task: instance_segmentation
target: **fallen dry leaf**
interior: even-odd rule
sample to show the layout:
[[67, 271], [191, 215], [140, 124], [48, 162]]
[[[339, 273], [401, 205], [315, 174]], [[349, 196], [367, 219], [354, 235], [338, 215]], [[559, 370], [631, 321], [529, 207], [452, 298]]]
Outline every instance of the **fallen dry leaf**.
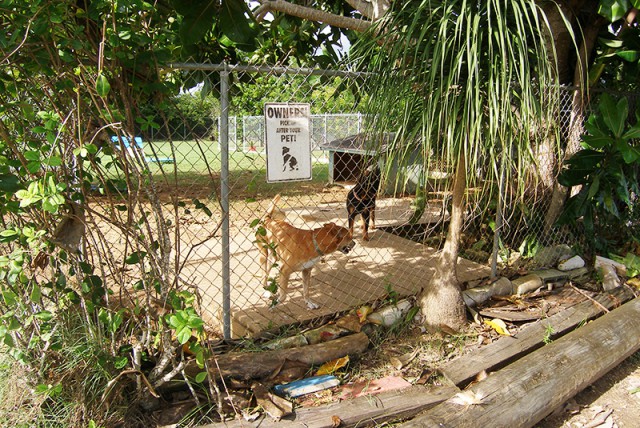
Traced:
[[362, 306], [356, 310], [356, 314], [358, 315], [360, 323], [365, 323], [367, 320], [368, 315], [372, 313], [373, 312], [373, 308], [369, 306]]
[[332, 428], [337, 428], [341, 425], [342, 421], [339, 416], [334, 415], [331, 417], [332, 421]]
[[346, 329], [353, 332], [361, 332], [361, 321], [356, 314], [350, 314], [341, 318], [336, 321], [336, 326]]
[[483, 397], [480, 393], [469, 390], [458, 393], [448, 401], [454, 404], [462, 405], [466, 406], [475, 405], [479, 405], [483, 404]]
[[640, 279], [639, 277], [635, 277], [628, 280], [627, 279], [627, 284], [636, 288], [640, 289]]
[[393, 367], [397, 370], [401, 369], [410, 363], [418, 354], [420, 350], [416, 349], [412, 352], [406, 353], [400, 356], [396, 357], [394, 356], [390, 357], [390, 362]]
[[427, 369], [423, 370], [420, 376], [420, 377], [415, 383], [419, 385], [423, 385], [427, 383], [430, 378], [435, 374], [435, 370], [431, 369]]
[[485, 320], [484, 323], [492, 328], [498, 333], [501, 335], [510, 336], [511, 336], [511, 334], [508, 329], [505, 322], [502, 320], [498, 318], [494, 318], [493, 320]]
[[349, 362], [349, 356], [347, 356], [329, 361], [325, 363], [319, 368], [315, 374], [316, 376], [332, 374], [336, 372], [339, 369], [346, 366]]

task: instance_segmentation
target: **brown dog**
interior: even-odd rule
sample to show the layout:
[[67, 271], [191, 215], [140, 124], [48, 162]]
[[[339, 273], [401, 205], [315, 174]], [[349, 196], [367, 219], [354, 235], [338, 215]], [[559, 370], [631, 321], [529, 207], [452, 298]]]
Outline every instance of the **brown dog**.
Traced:
[[[338, 250], [346, 254], [352, 249], [355, 244], [348, 229], [332, 223], [326, 223], [322, 227], [311, 230], [299, 229], [284, 221], [284, 216], [282, 212], [274, 213], [281, 195], [277, 195], [273, 200], [262, 221], [263, 229], [259, 228], [256, 234], [257, 244], [261, 254], [260, 261], [264, 272], [263, 287], [267, 288], [268, 277], [270, 269], [277, 263], [280, 267], [278, 300], [279, 304], [286, 299], [288, 284], [291, 274], [296, 271], [302, 271], [303, 281], [303, 295], [309, 309], [315, 309], [320, 307], [309, 299], [309, 285], [313, 266], [324, 256]], [[275, 261], [270, 264], [270, 256], [274, 257]]]

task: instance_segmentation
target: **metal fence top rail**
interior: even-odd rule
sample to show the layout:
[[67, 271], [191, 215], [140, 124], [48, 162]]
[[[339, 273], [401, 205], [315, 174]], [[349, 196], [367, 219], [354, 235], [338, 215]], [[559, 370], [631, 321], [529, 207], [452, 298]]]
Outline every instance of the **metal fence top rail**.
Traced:
[[263, 73], [279, 75], [287, 74], [314, 75], [320, 75], [338, 77], [366, 77], [372, 73], [338, 70], [317, 69], [309, 68], [304, 68], [282, 67], [265, 65], [261, 66], [241, 65], [233, 65], [224, 63], [220, 64], [192, 63], [170, 63], [169, 67], [175, 69], [209, 71], [246, 72], [255, 73]]

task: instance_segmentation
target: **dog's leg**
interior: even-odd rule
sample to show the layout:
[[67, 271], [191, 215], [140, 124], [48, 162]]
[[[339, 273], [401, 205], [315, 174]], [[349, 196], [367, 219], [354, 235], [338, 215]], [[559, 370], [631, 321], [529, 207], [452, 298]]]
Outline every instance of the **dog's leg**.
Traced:
[[268, 250], [266, 243], [264, 243], [258, 240], [258, 244], [260, 255], [259, 259], [261, 268], [263, 274], [262, 283], [264, 289], [266, 289], [268, 280], [268, 275], [269, 271], [268, 264], [269, 263]]
[[278, 304], [282, 303], [286, 300], [287, 296], [288, 288], [288, 284], [292, 271], [285, 265], [283, 265], [280, 270], [279, 276], [278, 293]]
[[373, 231], [374, 230], [376, 229], [375, 222], [375, 206], [371, 211], [371, 218], [370, 227]]
[[263, 276], [262, 281], [263, 297], [269, 299], [273, 294], [268, 289], [268, 277], [271, 270], [270, 261], [270, 252], [269, 248], [266, 243], [258, 242], [260, 253], [260, 264]]
[[303, 282], [303, 296], [306, 303], [309, 309], [313, 310], [319, 308], [319, 305], [313, 302], [309, 297], [309, 290], [311, 275], [312, 268], [302, 270]]
[[355, 215], [354, 213], [355, 211], [356, 210], [351, 207], [349, 207], [347, 208], [348, 214], [348, 227], [351, 234], [353, 237], [353, 232], [355, 219]]
[[366, 210], [361, 213], [362, 218], [363, 238], [364, 241], [369, 241], [368, 230], [368, 229], [370, 218], [371, 211], [367, 210]]

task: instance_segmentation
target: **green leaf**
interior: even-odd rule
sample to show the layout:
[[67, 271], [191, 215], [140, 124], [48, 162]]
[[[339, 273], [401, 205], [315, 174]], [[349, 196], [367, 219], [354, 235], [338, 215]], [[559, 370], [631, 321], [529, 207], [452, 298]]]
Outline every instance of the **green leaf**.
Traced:
[[185, 343], [190, 339], [192, 331], [191, 328], [185, 325], [184, 327], [178, 329], [176, 333], [177, 338], [180, 344], [184, 344]]
[[49, 311], [47, 310], [45, 310], [35, 314], [34, 316], [38, 319], [45, 322], [49, 321], [53, 318], [53, 314]]
[[3, 242], [8, 242], [19, 237], [19, 231], [14, 229], [5, 229], [7, 230], [0, 231], [0, 241]]
[[636, 125], [628, 129], [622, 137], [622, 138], [626, 140], [633, 139], [639, 139], [640, 137], [640, 125]]
[[146, 252], [142, 251], [136, 251], [131, 254], [125, 259], [125, 263], [130, 265], [139, 263], [147, 254]]
[[8, 290], [3, 290], [2, 295], [5, 302], [7, 306], [11, 307], [17, 304], [17, 296], [12, 291]]
[[110, 91], [110, 85], [108, 79], [104, 75], [100, 73], [97, 78], [96, 81], [96, 88], [95, 88], [99, 96], [104, 97], [106, 97]]
[[593, 150], [585, 149], [575, 154], [572, 158], [567, 161], [567, 168], [561, 172], [558, 178], [559, 183], [564, 186], [569, 187], [586, 183], [586, 180], [589, 175], [594, 173], [599, 164], [605, 157], [604, 153]]
[[603, 136], [583, 135], [582, 138], [583, 142], [587, 144], [590, 147], [596, 149], [601, 149], [611, 145], [613, 139], [609, 136]]
[[593, 180], [589, 186], [587, 198], [588, 200], [593, 198], [596, 195], [600, 188], [600, 178], [599, 176], [595, 176]]
[[627, 0], [601, 0], [598, 9], [598, 13], [609, 20], [609, 22], [614, 22], [624, 17], [629, 9], [629, 4]]
[[622, 155], [624, 160], [626, 164], [630, 164], [636, 162], [639, 158], [640, 160], [640, 151], [636, 148], [627, 145], [624, 151], [621, 150]]
[[195, 380], [197, 383], [201, 383], [205, 381], [207, 377], [207, 373], [208, 372], [204, 371], [199, 373], [195, 376]]
[[196, 365], [197, 363], [198, 367], [203, 368], [204, 366], [205, 359], [204, 356], [204, 351], [201, 346], [200, 348], [196, 350]]
[[180, 37], [185, 45], [191, 45], [196, 43], [203, 39], [207, 32], [213, 28], [214, 19], [218, 12], [219, 0], [197, 0], [188, 2], [176, 2], [175, 6], [179, 13], [183, 14], [183, 18], [180, 29]]
[[121, 357], [116, 357], [114, 363], [114, 367], [117, 369], [121, 369], [127, 366], [128, 362], [128, 358], [125, 356], [119, 356]]
[[604, 94], [601, 99], [599, 105], [599, 109], [602, 115], [604, 121], [615, 137], [617, 138], [621, 137], [624, 129], [626, 120], [628, 113], [628, 103], [626, 98], [620, 99], [617, 104], [614, 101], [608, 94]]
[[39, 161], [40, 159], [40, 152], [38, 151], [28, 150], [24, 152], [24, 157], [26, 160], [33, 161]]
[[250, 22], [252, 15], [244, 2], [233, 0], [222, 0], [222, 10], [218, 20], [222, 33], [244, 50], [251, 49], [255, 44], [255, 40], [257, 36], [257, 30], [251, 27]]
[[30, 298], [33, 303], [38, 303], [38, 305], [41, 301], [41, 288], [39, 285], [35, 284], [33, 288], [31, 293]]
[[633, 63], [637, 62], [640, 57], [640, 51], [634, 50], [623, 50], [621, 51], [617, 51], [616, 54], [618, 56], [624, 60], [628, 62], [632, 62]]
[[199, 317], [195, 316], [191, 316], [188, 321], [188, 326], [192, 328], [193, 329], [198, 329], [200, 328], [204, 325], [204, 321]]

